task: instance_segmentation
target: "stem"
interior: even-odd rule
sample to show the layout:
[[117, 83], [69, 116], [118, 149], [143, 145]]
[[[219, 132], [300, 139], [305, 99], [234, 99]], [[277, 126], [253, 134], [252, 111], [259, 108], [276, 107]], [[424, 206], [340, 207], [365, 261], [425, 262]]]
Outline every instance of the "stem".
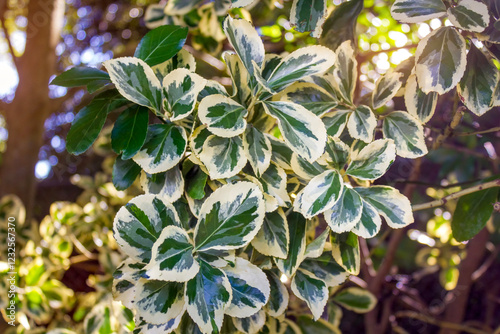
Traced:
[[421, 313], [410, 311], [400, 311], [395, 314], [395, 318], [411, 318], [415, 319], [434, 325], [444, 328], [452, 329], [461, 331], [473, 334], [484, 334], [487, 333], [481, 330], [462, 325], [444, 321], [441, 321], [434, 318]]
[[458, 104], [458, 94], [456, 98], [455, 97], [454, 110], [455, 110], [450, 123], [446, 128], [443, 134], [440, 134], [437, 138], [432, 148], [434, 150], [438, 149], [449, 136], [453, 133], [454, 129], [458, 126], [463, 115], [465, 111], [465, 107], [461, 107], [457, 108]]
[[464, 136], [479, 135], [493, 132], [497, 132], [500, 131], [500, 127], [495, 127], [490, 129], [479, 131], [473, 132], [471, 132], [457, 133], [453, 135], [457, 136]]
[[494, 187], [500, 187], [500, 179], [499, 179], [485, 183], [469, 188], [460, 191], [449, 195], [437, 200], [413, 206], [413, 211], [418, 211], [441, 206], [445, 204], [450, 200], [457, 199], [465, 195], [480, 191], [486, 189]]

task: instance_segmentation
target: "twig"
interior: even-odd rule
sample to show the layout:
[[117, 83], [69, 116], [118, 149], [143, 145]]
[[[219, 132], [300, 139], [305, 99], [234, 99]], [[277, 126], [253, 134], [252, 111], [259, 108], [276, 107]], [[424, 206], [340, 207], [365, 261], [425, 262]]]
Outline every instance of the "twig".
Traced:
[[437, 207], [441, 206], [445, 204], [450, 200], [457, 199], [465, 195], [480, 191], [486, 189], [500, 186], [500, 179], [499, 179], [485, 183], [469, 188], [460, 191], [449, 195], [437, 200], [426, 203], [415, 205], [412, 207], [413, 211], [418, 211]]
[[395, 314], [395, 318], [411, 318], [415, 319], [443, 328], [447, 328], [461, 331], [473, 334], [484, 334], [488, 332], [473, 328], [463, 325], [439, 320], [421, 313], [410, 311], [400, 311]]
[[454, 130], [458, 125], [466, 109], [465, 107], [461, 107], [457, 108], [458, 102], [458, 98], [455, 99], [454, 110], [455, 110], [450, 123], [446, 128], [443, 134], [440, 134], [437, 138], [433, 145], [433, 150], [435, 150], [440, 147], [447, 138], [452, 134]]
[[494, 132], [498, 132], [500, 131], [500, 127], [495, 127], [490, 129], [479, 131], [471, 132], [455, 133], [454, 136], [464, 136], [479, 135]]
[[404, 184], [413, 184], [425, 186], [430, 187], [445, 189], [457, 187], [478, 182], [482, 180], [480, 179], [474, 180], [456, 183], [445, 185], [436, 184], [419, 181], [410, 181], [403, 179], [398, 179], [393, 182], [393, 184], [399, 183]]

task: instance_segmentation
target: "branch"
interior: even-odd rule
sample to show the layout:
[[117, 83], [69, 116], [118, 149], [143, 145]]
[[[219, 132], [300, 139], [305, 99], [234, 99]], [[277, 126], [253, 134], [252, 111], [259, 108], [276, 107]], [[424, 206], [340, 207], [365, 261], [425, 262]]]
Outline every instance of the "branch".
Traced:
[[432, 317], [428, 316], [424, 314], [411, 311], [400, 311], [395, 314], [395, 318], [410, 318], [419, 320], [439, 327], [444, 328], [452, 329], [473, 334], [485, 334], [484, 331], [459, 324], [451, 323], [452, 322], [441, 321]]
[[496, 127], [481, 131], [471, 132], [455, 133], [454, 136], [465, 136], [478, 135], [485, 134], [493, 132], [497, 132], [500, 131], [500, 127]]
[[486, 189], [500, 186], [500, 179], [499, 179], [485, 183], [469, 188], [460, 191], [449, 195], [437, 200], [426, 203], [415, 205], [413, 207], [413, 211], [418, 211], [437, 207], [441, 206], [445, 204], [450, 200], [454, 200], [466, 195]]

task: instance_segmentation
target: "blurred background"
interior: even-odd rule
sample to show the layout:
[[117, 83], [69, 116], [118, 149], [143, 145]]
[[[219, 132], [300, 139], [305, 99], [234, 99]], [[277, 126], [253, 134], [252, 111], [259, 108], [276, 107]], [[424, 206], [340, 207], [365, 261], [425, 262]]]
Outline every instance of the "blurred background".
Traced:
[[[79, 156], [72, 156], [65, 151], [65, 138], [75, 114], [93, 98], [85, 89], [50, 86], [49, 82], [58, 74], [71, 67], [82, 65], [100, 68], [103, 61], [113, 58], [132, 55], [139, 41], [149, 30], [143, 17], [149, 5], [161, 3], [157, 0], [0, 0], [0, 197], [13, 194], [18, 197], [5, 197], [0, 204], [3, 219], [13, 212], [21, 218], [19, 240], [24, 262], [19, 284], [23, 287], [19, 300], [23, 332], [60, 328], [94, 333], [97, 328], [110, 328], [105, 333], [130, 331], [130, 315], [110, 301], [110, 276], [122, 256], [117, 250], [110, 232], [113, 216], [117, 209], [140, 191], [137, 185], [125, 192], [116, 190], [109, 181], [114, 155], [109, 146], [109, 129], [105, 130], [92, 149]], [[455, 202], [438, 209], [419, 212], [414, 225], [403, 231], [394, 263], [398, 270], [391, 269], [378, 292], [383, 296], [380, 302], [388, 307], [386, 325], [381, 332], [434, 333], [440, 328], [430, 320], [398, 313], [409, 311], [454, 323], [454, 314], [489, 333], [500, 325], [500, 267], [499, 262], [500, 242], [498, 214], [492, 217], [478, 242], [458, 243], [451, 236], [451, 221], [456, 206]], [[414, 203], [420, 203], [449, 194], [477, 181], [499, 173], [500, 132], [452, 136], [439, 148], [417, 162], [399, 158], [386, 176], [378, 182], [405, 189]], [[437, 19], [417, 25], [399, 24], [390, 17], [390, 0], [365, 0], [363, 10], [353, 25], [357, 34], [354, 38], [359, 48], [360, 99], [373, 89], [375, 81], [383, 74], [397, 66], [405, 66], [405, 61], [411, 57], [419, 40], [449, 21]], [[190, 26], [190, 33], [185, 48], [195, 56], [199, 75], [230, 85], [220, 53], [230, 48], [220, 29], [222, 17], [214, 17], [208, 0], [182, 18], [171, 18], [170, 22]], [[291, 0], [260, 0], [252, 7], [239, 11], [241, 16], [251, 18], [265, 42], [266, 51], [273, 53], [289, 52], [318, 41], [307, 33], [297, 33], [289, 23]], [[426, 126], [428, 141], [435, 139], [450, 122], [457, 102], [453, 92], [440, 97], [436, 114]], [[457, 131], [464, 134], [500, 126], [499, 111], [497, 107], [480, 118], [467, 111]], [[383, 231], [368, 243], [375, 268], [386, 255], [390, 231]], [[346, 333], [360, 333], [366, 331], [363, 316], [347, 312], [340, 328]], [[405, 110], [403, 97], [397, 97], [385, 110]], [[97, 314], [105, 314], [104, 310], [112, 310], [106, 321], [88, 323]], [[328, 1], [330, 12], [344, 1]], [[458, 291], [457, 286], [464, 289], [450, 300], [448, 292]], [[468, 265], [467, 272], [460, 276], [464, 260]], [[473, 258], [467, 255], [472, 246], [477, 250]], [[418, 163], [418, 176], [412, 173]]]

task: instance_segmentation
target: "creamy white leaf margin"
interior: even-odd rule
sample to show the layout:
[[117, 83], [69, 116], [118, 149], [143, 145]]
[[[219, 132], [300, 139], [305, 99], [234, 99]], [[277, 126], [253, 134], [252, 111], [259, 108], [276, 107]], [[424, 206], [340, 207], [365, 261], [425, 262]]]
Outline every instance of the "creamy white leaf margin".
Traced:
[[450, 22], [457, 27], [466, 30], [479, 33], [483, 32], [490, 22], [490, 14], [487, 5], [481, 1], [469, 0], [460, 0], [456, 6], [449, 7], [447, 11]]
[[403, 73], [397, 72], [390, 72], [383, 76], [376, 82], [372, 97], [372, 104], [374, 109], [377, 109], [383, 106], [394, 97], [402, 86], [401, 78], [403, 77]]
[[[206, 125], [211, 132], [219, 137], [230, 138], [241, 134], [245, 131], [247, 123], [245, 118], [249, 112], [244, 107], [229, 97], [219, 94], [214, 95], [209, 95], [202, 100], [198, 108], [198, 116], [201, 122]], [[218, 109], [221, 112], [217, 112]]]
[[243, 147], [242, 141], [240, 137], [226, 138], [219, 137], [212, 135], [204, 142], [203, 149], [199, 156], [200, 159], [209, 171], [209, 175], [212, 180], [232, 177], [239, 173], [247, 163], [247, 159]]
[[443, 0], [396, 0], [391, 8], [391, 14], [394, 19], [401, 22], [410, 23], [417, 23], [444, 16], [446, 13], [446, 7], [442, 1]]

